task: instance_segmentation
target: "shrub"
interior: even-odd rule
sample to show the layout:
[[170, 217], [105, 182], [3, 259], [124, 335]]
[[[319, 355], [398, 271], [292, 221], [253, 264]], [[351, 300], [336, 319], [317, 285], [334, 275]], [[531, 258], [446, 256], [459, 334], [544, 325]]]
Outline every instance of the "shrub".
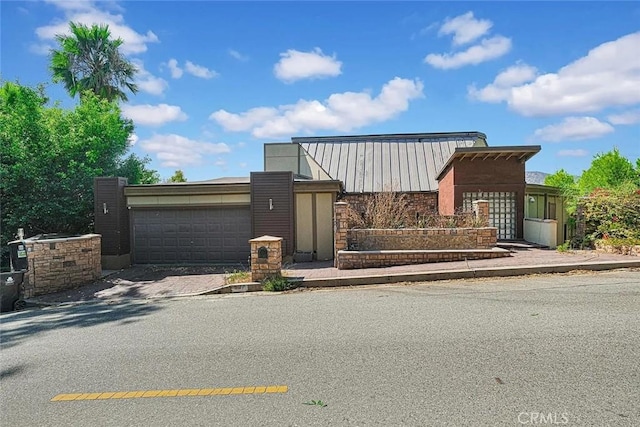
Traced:
[[407, 195], [389, 191], [372, 194], [367, 200], [361, 210], [357, 210], [353, 206], [349, 205], [347, 209], [349, 228], [374, 228], [378, 229], [393, 228], [403, 228], [409, 224], [408, 207]]
[[262, 285], [263, 291], [275, 292], [279, 292], [288, 290], [292, 289], [296, 286], [285, 277], [281, 276], [273, 276], [268, 278], [267, 278], [262, 281]]
[[388, 191], [373, 194], [367, 198], [364, 204], [360, 206], [349, 204], [347, 208], [348, 222], [348, 229], [395, 229], [412, 227], [421, 228], [476, 228], [486, 226], [486, 219], [476, 217], [474, 213], [460, 210], [454, 215], [438, 215], [437, 213], [425, 215], [416, 214], [416, 219], [409, 215], [409, 202], [406, 194]]
[[582, 205], [586, 230], [586, 236], [592, 239], [640, 239], [640, 190], [629, 186], [616, 189], [594, 191], [591, 196], [582, 200]]

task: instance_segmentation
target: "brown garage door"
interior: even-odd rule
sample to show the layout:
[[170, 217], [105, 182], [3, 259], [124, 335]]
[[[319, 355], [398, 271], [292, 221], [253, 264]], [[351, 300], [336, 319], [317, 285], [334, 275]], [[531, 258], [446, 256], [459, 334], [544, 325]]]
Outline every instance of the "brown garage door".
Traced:
[[157, 264], [216, 263], [247, 262], [250, 252], [249, 242], [251, 225], [250, 216], [250, 207], [239, 207], [142, 209], [132, 210], [134, 262], [140, 264]]

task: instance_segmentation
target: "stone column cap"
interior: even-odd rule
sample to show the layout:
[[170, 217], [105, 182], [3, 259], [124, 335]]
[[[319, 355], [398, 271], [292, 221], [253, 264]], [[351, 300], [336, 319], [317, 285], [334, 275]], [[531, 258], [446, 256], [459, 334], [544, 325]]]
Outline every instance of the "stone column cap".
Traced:
[[273, 236], [266, 235], [252, 239], [249, 240], [249, 243], [256, 242], [274, 242], [281, 241], [284, 239], [281, 237], [275, 237]]

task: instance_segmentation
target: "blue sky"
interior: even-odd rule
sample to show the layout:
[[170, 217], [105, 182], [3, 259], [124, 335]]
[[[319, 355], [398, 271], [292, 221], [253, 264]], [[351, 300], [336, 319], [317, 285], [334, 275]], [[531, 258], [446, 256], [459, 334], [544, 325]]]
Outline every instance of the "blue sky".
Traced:
[[[152, 158], [152, 166], [165, 178], [181, 168], [190, 182], [263, 170], [263, 143], [289, 141], [292, 136], [309, 136], [425, 132], [484, 131], [491, 146], [540, 144], [543, 150], [529, 161], [526, 170], [552, 172], [562, 168], [576, 175], [588, 167], [594, 155], [616, 147], [632, 161], [640, 157], [640, 2], [260, 2], [168, 1], [152, 2], [26, 1], [1, 3], [1, 78], [31, 85], [50, 81], [47, 55], [56, 34], [67, 31], [69, 21], [109, 24], [113, 35], [124, 39], [123, 52], [138, 65], [140, 92], [122, 105], [123, 113], [134, 120], [136, 127], [132, 150]], [[48, 95], [68, 107], [74, 104], [60, 85], [49, 84]]]

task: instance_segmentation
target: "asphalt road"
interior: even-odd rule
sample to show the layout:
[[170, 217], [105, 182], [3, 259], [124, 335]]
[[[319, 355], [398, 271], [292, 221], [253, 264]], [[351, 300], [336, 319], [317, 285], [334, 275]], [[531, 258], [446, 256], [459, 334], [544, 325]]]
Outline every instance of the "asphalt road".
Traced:
[[[0, 426], [162, 426], [335, 425], [339, 426], [456, 425], [585, 425], [640, 426], [640, 271], [616, 271], [596, 274], [562, 275], [295, 292], [277, 295], [237, 295], [40, 309], [1, 316]], [[50, 401], [59, 394], [183, 390], [205, 390], [201, 396], [150, 397], [86, 400]], [[220, 395], [212, 389], [286, 384], [287, 393], [239, 394]], [[326, 406], [303, 404], [321, 400]]]

